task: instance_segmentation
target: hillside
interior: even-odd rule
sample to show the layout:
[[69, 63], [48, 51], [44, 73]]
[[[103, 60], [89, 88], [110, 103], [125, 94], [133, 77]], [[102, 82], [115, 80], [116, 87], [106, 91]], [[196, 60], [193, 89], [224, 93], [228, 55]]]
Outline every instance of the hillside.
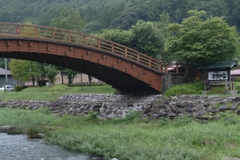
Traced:
[[35, 24], [42, 25], [50, 25], [51, 19], [59, 16], [60, 12], [63, 8], [75, 8], [80, 10], [82, 17], [86, 20], [87, 24], [83, 32], [96, 32], [108, 28], [116, 28], [127, 29], [136, 23], [139, 19], [147, 21], [155, 21], [159, 20], [159, 15], [164, 12], [169, 13], [172, 22], [181, 22], [183, 18], [187, 17], [187, 11], [192, 9], [205, 10], [211, 15], [216, 16], [224, 16], [230, 25], [236, 25], [239, 29], [240, 23], [238, 20], [239, 16], [239, 11], [240, 1], [230, 0], [173, 0], [127, 0], [102, 0], [100, 1], [92, 0], [25, 0], [0, 0], [0, 21], [9, 22], [22, 23], [28, 21], [30, 21]]

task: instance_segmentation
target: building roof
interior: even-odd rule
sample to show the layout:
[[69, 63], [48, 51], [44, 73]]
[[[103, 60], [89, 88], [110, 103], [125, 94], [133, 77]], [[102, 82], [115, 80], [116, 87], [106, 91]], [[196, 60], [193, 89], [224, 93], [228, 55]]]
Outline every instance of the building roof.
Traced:
[[[0, 68], [0, 75], [6, 75], [6, 70], [2, 68]], [[7, 71], [7, 75], [11, 75], [10, 71], [8, 69]]]
[[231, 75], [240, 75], [240, 69], [235, 69], [237, 70], [231, 70]]
[[230, 60], [226, 61], [221, 61], [213, 63], [203, 65], [198, 68], [199, 69], [230, 69], [234, 67], [234, 66], [238, 66], [238, 65], [235, 60]]

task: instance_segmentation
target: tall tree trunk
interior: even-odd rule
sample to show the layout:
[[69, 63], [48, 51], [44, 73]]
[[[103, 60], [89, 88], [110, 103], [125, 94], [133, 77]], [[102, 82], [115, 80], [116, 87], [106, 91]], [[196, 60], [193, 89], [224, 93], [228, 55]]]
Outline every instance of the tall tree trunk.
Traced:
[[93, 77], [89, 75], [88, 74], [88, 78], [90, 85], [92, 82]]
[[72, 82], [72, 77], [70, 73], [67, 77], [68, 77], [68, 85], [69, 87]]
[[64, 84], [63, 73], [63, 71], [61, 71], [61, 74], [62, 84]]
[[35, 85], [35, 78], [36, 77], [32, 76], [32, 82], [33, 88]]

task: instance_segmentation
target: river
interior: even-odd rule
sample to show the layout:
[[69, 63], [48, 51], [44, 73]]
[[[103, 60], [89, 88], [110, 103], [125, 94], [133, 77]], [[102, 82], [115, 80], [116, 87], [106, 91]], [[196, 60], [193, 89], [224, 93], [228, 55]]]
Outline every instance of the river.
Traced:
[[100, 158], [82, 154], [66, 150], [58, 146], [49, 144], [41, 139], [30, 139], [25, 135], [9, 135], [5, 133], [0, 133], [0, 159], [3, 160], [104, 160], [104, 158]]

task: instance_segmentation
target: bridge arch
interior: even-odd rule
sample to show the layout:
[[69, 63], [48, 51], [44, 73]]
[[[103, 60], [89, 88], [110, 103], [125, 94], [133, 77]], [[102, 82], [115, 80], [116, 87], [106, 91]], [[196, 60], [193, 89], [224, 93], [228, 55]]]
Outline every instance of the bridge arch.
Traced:
[[161, 77], [163, 74], [162, 62], [125, 46], [107, 40], [82, 33], [55, 28], [41, 26], [21, 24], [7, 23], [0, 22], [0, 57], [22, 59], [52, 64], [75, 70], [92, 76], [111, 85], [116, 89], [123, 93], [158, 93], [162, 91]]

